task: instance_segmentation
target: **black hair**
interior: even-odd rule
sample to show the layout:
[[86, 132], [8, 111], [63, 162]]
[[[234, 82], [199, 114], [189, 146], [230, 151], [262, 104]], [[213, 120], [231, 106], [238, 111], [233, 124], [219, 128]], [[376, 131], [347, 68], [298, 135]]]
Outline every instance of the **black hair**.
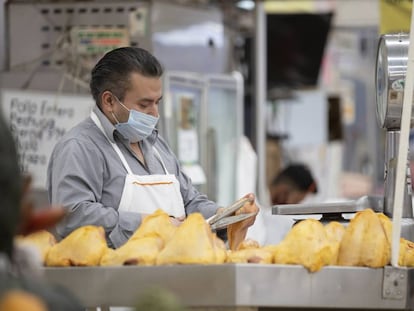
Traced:
[[[302, 164], [291, 164], [285, 168], [276, 176], [272, 182], [273, 185], [283, 182], [287, 182], [291, 184], [299, 189], [303, 191], [312, 190], [313, 193], [317, 193], [317, 187], [316, 182], [313, 177], [308, 167]], [[315, 186], [311, 190], [312, 183]]]
[[16, 233], [21, 214], [22, 182], [22, 177], [18, 161], [18, 157], [15, 142], [9, 127], [1, 114], [0, 115], [0, 252], [4, 252], [10, 256], [11, 256], [13, 245], [13, 239]]
[[99, 107], [102, 93], [108, 90], [115, 94], [119, 100], [123, 100], [126, 92], [130, 86], [130, 74], [136, 72], [146, 77], [161, 77], [163, 73], [163, 67], [153, 55], [144, 49], [135, 47], [121, 47], [113, 50], [105, 54], [98, 62], [92, 70], [91, 75], [90, 88], [93, 98]]

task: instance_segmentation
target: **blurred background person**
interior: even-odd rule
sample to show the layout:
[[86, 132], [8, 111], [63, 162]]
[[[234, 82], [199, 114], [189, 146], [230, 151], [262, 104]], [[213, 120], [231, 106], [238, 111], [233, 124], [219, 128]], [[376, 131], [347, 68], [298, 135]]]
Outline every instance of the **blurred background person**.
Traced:
[[263, 202], [260, 206], [260, 211], [256, 218], [255, 224], [248, 230], [247, 237], [258, 241], [260, 245], [274, 245], [282, 241], [295, 222], [294, 218], [289, 215], [272, 215], [272, 206], [280, 204], [297, 204], [301, 202], [310, 194], [316, 194], [318, 190], [316, 181], [308, 167], [301, 163], [292, 163], [280, 171], [272, 181], [269, 187], [269, 202]]
[[316, 182], [309, 168], [303, 164], [295, 163], [287, 166], [274, 178], [270, 186], [270, 197], [272, 205], [283, 204], [297, 204], [304, 200], [305, 197], [309, 194], [316, 194], [318, 191]]
[[[47, 284], [30, 272], [37, 264], [32, 262], [30, 253], [14, 245], [14, 238], [23, 228], [27, 228], [31, 218], [32, 212], [28, 198], [28, 192], [30, 184], [30, 178], [23, 179], [20, 171], [15, 143], [8, 126], [0, 114], [0, 310], [57, 310], [68, 311], [83, 310], [79, 303], [74, 299], [72, 295], [62, 288]], [[30, 268], [21, 266], [27, 264]]]

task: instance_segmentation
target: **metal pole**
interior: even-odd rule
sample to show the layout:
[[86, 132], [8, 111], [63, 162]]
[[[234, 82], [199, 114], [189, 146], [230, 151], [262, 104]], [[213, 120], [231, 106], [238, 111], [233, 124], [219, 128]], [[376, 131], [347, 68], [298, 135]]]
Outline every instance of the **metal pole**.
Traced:
[[414, 82], [414, 14], [414, 10], [411, 11], [411, 22], [409, 40], [408, 57], [403, 99], [399, 146], [398, 151], [395, 187], [395, 193], [393, 209], [392, 243], [391, 251], [391, 264], [395, 267], [399, 266], [398, 265], [400, 247], [401, 227], [401, 222], [404, 200], [404, 195], [407, 185], [407, 166], [410, 124], [411, 119]]
[[266, 85], [266, 69], [267, 65], [266, 52], [266, 15], [263, 1], [256, 1], [255, 10], [255, 62], [256, 66], [255, 71], [255, 89], [256, 133], [255, 131], [256, 139], [257, 165], [257, 190], [256, 194], [259, 202], [267, 202], [266, 193], [266, 179], [265, 172], [266, 162], [265, 141], [266, 137], [265, 120]]

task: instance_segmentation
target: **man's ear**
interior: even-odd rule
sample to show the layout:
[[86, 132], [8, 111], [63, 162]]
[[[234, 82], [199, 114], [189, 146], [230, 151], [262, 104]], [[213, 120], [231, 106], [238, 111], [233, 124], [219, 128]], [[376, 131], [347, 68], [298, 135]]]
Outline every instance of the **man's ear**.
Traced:
[[113, 112], [114, 98], [111, 92], [109, 91], [104, 91], [101, 96], [101, 108], [103, 112]]

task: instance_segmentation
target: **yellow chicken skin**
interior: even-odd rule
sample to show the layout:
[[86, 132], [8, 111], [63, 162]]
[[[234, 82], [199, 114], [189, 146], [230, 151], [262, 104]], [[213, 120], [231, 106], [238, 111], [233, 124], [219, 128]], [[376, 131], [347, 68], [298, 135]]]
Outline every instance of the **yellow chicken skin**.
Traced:
[[227, 250], [224, 241], [217, 237], [218, 236], [214, 233], [212, 233], [213, 239], [214, 248], [216, 257], [215, 263], [218, 264], [226, 262], [227, 256]]
[[275, 253], [278, 249], [278, 245], [270, 244], [271, 245], [267, 245], [263, 247], [262, 248], [266, 250], [271, 252], [272, 254], [276, 254]]
[[376, 214], [380, 221], [384, 230], [385, 230], [386, 237], [390, 245], [391, 245], [392, 237], [392, 223], [391, 219], [384, 214], [382, 213], [376, 213]]
[[364, 266], [376, 268], [382, 267], [389, 263], [390, 259], [390, 244], [387, 235], [386, 230], [383, 226], [384, 219], [376, 214], [373, 210], [367, 209], [357, 213], [346, 229], [339, 247], [338, 260], [338, 265], [345, 266]]
[[160, 251], [164, 246], [163, 240], [155, 235], [151, 237], [149, 236], [142, 238], [138, 239], [130, 240], [119, 248], [115, 250], [109, 248], [102, 257], [100, 264], [102, 266], [110, 266], [133, 265], [154, 265], [157, 257]]
[[[398, 264], [401, 266], [414, 267], [414, 243], [401, 237], [400, 242], [400, 247]], [[377, 213], [377, 217], [378, 216], [382, 224], [386, 234], [388, 240], [391, 247], [392, 235], [392, 224], [391, 219], [382, 213]]]
[[311, 273], [319, 270], [326, 265], [333, 261], [333, 256], [330, 244], [324, 227], [322, 223], [313, 219], [305, 219], [294, 226], [287, 234], [284, 240], [274, 248], [274, 263], [279, 264], [295, 264], [302, 265], [307, 268]]
[[81, 227], [75, 230], [62, 240], [51, 248], [47, 256], [46, 263], [47, 266], [94, 266], [99, 265], [101, 258], [108, 247], [106, 242], [104, 228], [90, 225]]
[[255, 249], [260, 248], [260, 244], [256, 241], [252, 239], [247, 239], [240, 243], [237, 250], [250, 249]]
[[267, 249], [263, 248], [246, 248], [241, 250], [233, 251], [228, 251], [227, 262], [232, 263], [249, 263], [270, 264], [273, 262], [273, 255], [271, 251]]
[[157, 265], [176, 264], [207, 264], [220, 263], [216, 255], [216, 247], [214, 239], [214, 235], [204, 218], [200, 213], [194, 213], [189, 215], [179, 227], [171, 240], [159, 254], [156, 261]]
[[163, 240], [165, 244], [169, 242], [174, 235], [177, 227], [172, 224], [169, 215], [160, 209], [144, 218], [141, 224], [134, 234], [131, 236], [130, 240], [138, 239], [143, 237], [157, 235]]
[[339, 247], [343, 236], [345, 232], [345, 228], [341, 223], [334, 221], [332, 221], [325, 225], [325, 229], [329, 243], [331, 248], [332, 254], [330, 265], [336, 265], [339, 251]]
[[[414, 267], [414, 243], [401, 237], [400, 241], [400, 245], [399, 258], [398, 264], [401, 266]], [[392, 223], [391, 219], [382, 213], [377, 213], [378, 218], [379, 218], [384, 229], [386, 234], [386, 236], [391, 248], [392, 234]]]
[[400, 250], [398, 264], [401, 266], [413, 267], [414, 265], [414, 243], [403, 238], [401, 238], [400, 241]]
[[45, 263], [47, 255], [52, 246], [56, 244], [56, 240], [54, 236], [49, 232], [45, 230], [41, 230], [30, 234], [25, 236], [17, 236], [15, 239], [16, 243], [24, 245], [30, 245], [34, 247], [38, 250], [41, 259], [43, 263]]

